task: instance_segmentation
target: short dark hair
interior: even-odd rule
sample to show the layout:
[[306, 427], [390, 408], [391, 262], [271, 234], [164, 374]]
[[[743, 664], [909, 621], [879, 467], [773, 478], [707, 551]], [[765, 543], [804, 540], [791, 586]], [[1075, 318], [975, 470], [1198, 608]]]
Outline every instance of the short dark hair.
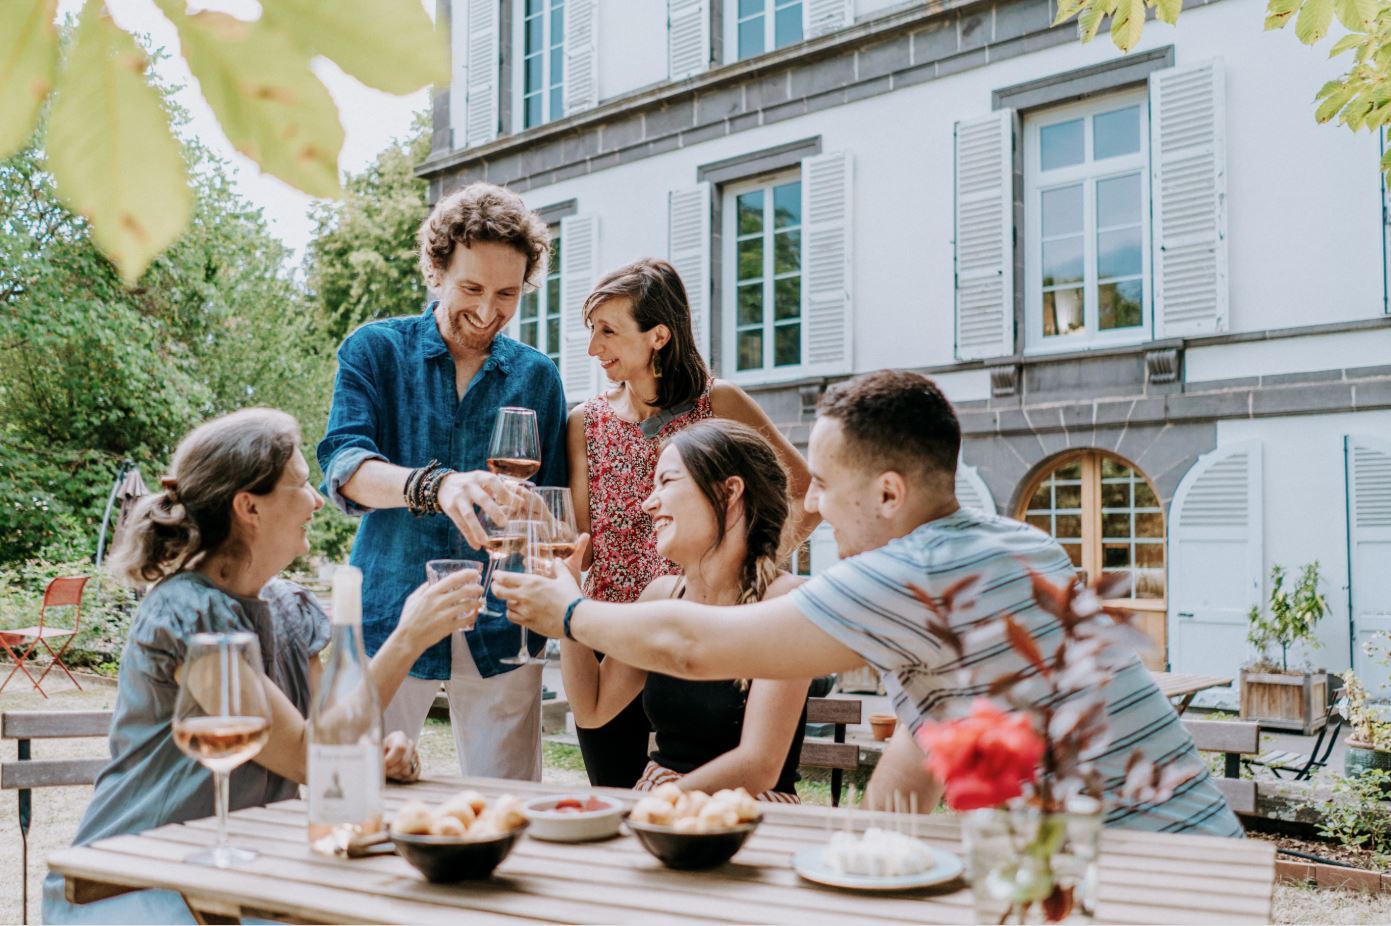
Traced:
[[519, 195], [494, 184], [475, 182], [441, 199], [432, 210], [419, 230], [420, 266], [427, 284], [432, 288], [436, 287], [458, 246], [470, 247], [476, 242], [493, 242], [511, 246], [526, 258], [524, 281], [532, 285], [537, 269], [544, 266], [550, 245], [549, 229], [537, 215], [527, 209]]
[[818, 404], [818, 414], [839, 421], [855, 458], [882, 461], [883, 467], [908, 475], [918, 474], [934, 480], [954, 481], [961, 440], [960, 425], [951, 404], [932, 380], [923, 375], [906, 371], [882, 370], [839, 383], [827, 390]]
[[664, 409], [676, 407], [695, 400], [704, 392], [710, 373], [696, 346], [690, 307], [685, 286], [675, 268], [664, 259], [645, 258], [611, 271], [599, 281], [583, 305], [582, 318], [589, 325], [590, 314], [601, 304], [613, 298], [622, 297], [630, 300], [632, 315], [640, 330], [645, 332], [662, 323], [672, 336], [656, 354], [655, 362], [661, 374], [657, 381], [656, 407]]

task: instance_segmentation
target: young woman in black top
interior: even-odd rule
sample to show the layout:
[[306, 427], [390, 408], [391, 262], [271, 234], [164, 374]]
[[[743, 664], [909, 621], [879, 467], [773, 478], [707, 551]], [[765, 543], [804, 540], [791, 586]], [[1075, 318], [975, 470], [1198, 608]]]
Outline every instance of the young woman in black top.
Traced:
[[[740, 680], [692, 682], [635, 669], [611, 658], [597, 661], [592, 650], [570, 640], [561, 640], [565, 690], [577, 723], [587, 728], [604, 724], [640, 694], [656, 734], [656, 748], [637, 787], [646, 790], [674, 780], [684, 789], [706, 791], [742, 787], [766, 800], [796, 802], [797, 767], [805, 723], [805, 706], [810, 680]], [[658, 577], [646, 587], [639, 600], [681, 598], [709, 604], [737, 604], [786, 594], [801, 581], [777, 567], [789, 510], [787, 473], [772, 447], [756, 430], [729, 420], [713, 419], [686, 427], [669, 439], [657, 462], [652, 493], [642, 505], [653, 521], [658, 552], [682, 567], [682, 575]]]

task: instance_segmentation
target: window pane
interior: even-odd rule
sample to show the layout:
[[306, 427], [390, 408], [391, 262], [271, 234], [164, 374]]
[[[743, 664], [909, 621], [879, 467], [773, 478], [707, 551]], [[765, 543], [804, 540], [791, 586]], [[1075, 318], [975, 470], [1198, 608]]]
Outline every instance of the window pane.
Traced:
[[1040, 130], [1040, 153], [1042, 170], [1049, 170], [1082, 163], [1084, 159], [1084, 120], [1080, 118], [1044, 127]]
[[1140, 508], [1151, 507], [1158, 507], [1158, 502], [1153, 492], [1148, 483], [1139, 480], [1135, 485], [1135, 505]]
[[763, 276], [763, 238], [753, 238], [738, 242], [738, 278], [742, 280], [757, 279]]
[[1043, 242], [1042, 249], [1043, 276], [1042, 280], [1043, 286], [1080, 282], [1083, 278], [1083, 239], [1080, 235]]
[[1046, 483], [1038, 488], [1028, 506], [1033, 509], [1043, 509], [1051, 507], [1051, 487]]
[[557, 46], [552, 48], [550, 55], [550, 82], [553, 87], [562, 83], [563, 79], [563, 49]]
[[800, 231], [778, 232], [774, 238], [774, 274], [797, 272], [801, 269], [801, 244]]
[[524, 61], [524, 92], [529, 93], [542, 89], [542, 58], [538, 55], [527, 57]]
[[1135, 587], [1131, 597], [1143, 599], [1164, 599], [1164, 579], [1162, 571], [1148, 570], [1136, 570]]
[[1140, 151], [1140, 136], [1139, 105], [1095, 116], [1093, 120], [1093, 157], [1096, 160]]
[[1157, 512], [1150, 513], [1139, 513], [1135, 514], [1136, 530], [1135, 535], [1139, 537], [1152, 538], [1163, 538], [1163, 518], [1161, 513]]
[[801, 224], [801, 182], [795, 182], [777, 186], [773, 188], [774, 206], [774, 227], [779, 228]]
[[551, 13], [551, 39], [552, 45], [558, 45], [562, 42], [564, 31], [563, 3], [558, 2], [553, 5]]
[[1128, 512], [1105, 512], [1102, 516], [1102, 536], [1106, 538], [1124, 538], [1128, 539], [1131, 535], [1131, 527], [1130, 516]]
[[765, 7], [766, 0], [739, 0], [738, 9], [738, 14], [739, 18], [743, 18], [760, 13]]
[[1135, 554], [1136, 564], [1143, 567], [1162, 568], [1164, 564], [1164, 547], [1162, 543], [1136, 543], [1135, 548]]
[[1063, 543], [1062, 546], [1067, 553], [1074, 567], [1080, 569], [1082, 564], [1082, 551], [1080, 543]]
[[543, 12], [545, 0], [526, 0], [526, 16], [531, 16], [539, 14]]
[[761, 325], [763, 320], [763, 287], [761, 283], [756, 283], [749, 285], [739, 286], [738, 294], [737, 325], [741, 327], [749, 325]]
[[1142, 273], [1141, 230], [1137, 227], [1099, 233], [1097, 244], [1097, 274], [1099, 279], [1138, 275]]
[[1027, 514], [1026, 519], [1027, 523], [1045, 533], [1051, 533], [1051, 517], [1046, 514]]
[[557, 119], [561, 117], [563, 113], [563, 93], [562, 88], [558, 86], [553, 86], [550, 92], [550, 110], [549, 115], [551, 119]]
[[1098, 315], [1099, 327], [1104, 330], [1135, 327], [1142, 323], [1142, 280], [1131, 280], [1122, 282], [1102, 284], [1098, 288]]
[[801, 313], [801, 300], [800, 277], [789, 277], [775, 282], [775, 298], [774, 319], [779, 320], [800, 317]]
[[801, 363], [800, 344], [800, 336], [801, 328], [800, 324], [787, 324], [774, 327], [774, 362], [775, 366], [795, 365]]
[[1061, 510], [1075, 510], [1081, 508], [1081, 485], [1056, 485], [1054, 508]]
[[763, 335], [761, 330], [740, 333], [738, 337], [738, 351], [737, 370], [757, 369], [763, 367]]
[[764, 50], [764, 23], [761, 15], [738, 24], [738, 56], [740, 60], [762, 54]]
[[558, 232], [553, 232], [551, 242], [551, 256], [548, 268], [548, 272], [554, 274], [560, 274], [562, 266], [561, 238]]
[[524, 295], [522, 299], [518, 313], [519, 319], [524, 322], [537, 316], [538, 312], [538, 298], [537, 294], [533, 292]]
[[1074, 333], [1083, 330], [1083, 301], [1081, 288], [1047, 292], [1043, 294], [1044, 335], [1049, 337]]
[[560, 280], [558, 275], [549, 278], [546, 285], [547, 293], [547, 300], [550, 314], [558, 316], [560, 303]]
[[528, 321], [521, 324], [519, 330], [519, 338], [521, 342], [534, 347], [538, 346], [537, 336], [538, 332], [538, 324], [534, 321]]
[[1045, 191], [1041, 194], [1042, 214], [1042, 235], [1047, 238], [1083, 232], [1083, 186], [1078, 184]]
[[552, 314], [547, 321], [546, 326], [546, 344], [548, 353], [558, 355], [561, 344], [560, 325], [560, 321], [558, 316]]
[[1082, 532], [1081, 515], [1063, 515], [1056, 515], [1055, 524], [1055, 538], [1081, 538]]
[[802, 40], [802, 11], [799, 3], [778, 10], [775, 14], [775, 38], [774, 47], [778, 49]]
[[1082, 474], [1081, 463], [1075, 461], [1058, 468], [1054, 473], [1054, 480], [1080, 480]]
[[1101, 462], [1101, 474], [1104, 479], [1116, 478], [1130, 480], [1133, 476], [1133, 471], [1128, 467], [1116, 460], [1109, 457], [1102, 457]]
[[1104, 508], [1130, 507], [1130, 501], [1129, 483], [1113, 482], [1111, 483], [1103, 483], [1101, 487], [1101, 503]]
[[544, 20], [540, 16], [526, 19], [524, 27], [524, 53], [528, 55], [542, 51], [544, 47]]
[[1127, 225], [1137, 225], [1141, 223], [1141, 179], [1139, 173], [1134, 173], [1098, 181], [1096, 186], [1097, 222], [1099, 228], [1106, 228]]
[[737, 196], [738, 232], [739, 236], [761, 232], [763, 225], [763, 192], [759, 190]]
[[1103, 545], [1103, 568], [1109, 570], [1130, 566], [1130, 545], [1126, 543], [1108, 543]]
[[542, 114], [541, 110], [542, 102], [542, 98], [540, 93], [527, 97], [525, 103], [525, 125], [528, 127], [538, 125], [542, 122]]

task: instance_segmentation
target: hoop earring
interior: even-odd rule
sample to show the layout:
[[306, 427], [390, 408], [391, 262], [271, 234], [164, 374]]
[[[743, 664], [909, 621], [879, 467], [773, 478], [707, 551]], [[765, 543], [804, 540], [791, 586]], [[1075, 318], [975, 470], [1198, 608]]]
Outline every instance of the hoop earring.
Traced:
[[655, 379], [661, 379], [663, 375], [660, 360], [660, 354], [656, 351], [654, 351], [651, 360], [651, 364], [653, 375]]

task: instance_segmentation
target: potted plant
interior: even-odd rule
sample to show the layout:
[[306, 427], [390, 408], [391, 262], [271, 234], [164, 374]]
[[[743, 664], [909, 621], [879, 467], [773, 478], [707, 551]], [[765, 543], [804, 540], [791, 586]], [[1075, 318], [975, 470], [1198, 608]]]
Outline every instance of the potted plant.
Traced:
[[[1391, 721], [1382, 720], [1370, 704], [1367, 691], [1353, 670], [1343, 672], [1345, 707], [1344, 712], [1351, 733], [1344, 759], [1345, 775], [1350, 778], [1358, 777], [1371, 770], [1380, 770], [1391, 774]], [[1379, 632], [1363, 644], [1363, 650], [1372, 660], [1391, 667], [1391, 633]]]
[[1304, 565], [1292, 589], [1285, 588], [1286, 571], [1277, 564], [1271, 570], [1272, 585], [1267, 608], [1253, 606], [1249, 614], [1250, 629], [1248, 639], [1258, 652], [1257, 659], [1241, 670], [1240, 715], [1242, 719], [1257, 721], [1267, 727], [1297, 731], [1307, 736], [1320, 728], [1326, 720], [1328, 699], [1328, 679], [1326, 671], [1300, 667], [1290, 670], [1290, 650], [1298, 644], [1319, 645], [1313, 635], [1317, 624], [1329, 611], [1326, 600], [1319, 590], [1322, 583], [1318, 561]]

